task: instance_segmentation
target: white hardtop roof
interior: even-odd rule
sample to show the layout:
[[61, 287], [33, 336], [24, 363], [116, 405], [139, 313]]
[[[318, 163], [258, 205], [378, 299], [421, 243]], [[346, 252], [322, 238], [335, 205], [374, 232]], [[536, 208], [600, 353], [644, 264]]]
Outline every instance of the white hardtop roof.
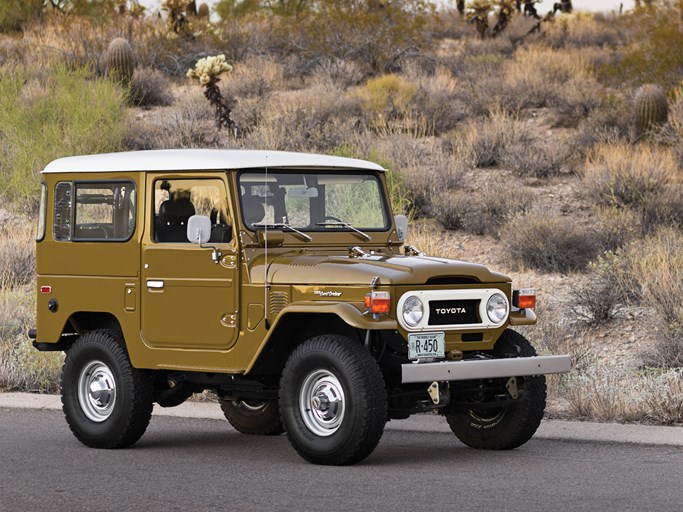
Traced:
[[88, 172], [185, 171], [249, 169], [257, 168], [288, 169], [327, 169], [384, 170], [381, 166], [364, 160], [324, 155], [291, 152], [246, 150], [185, 149], [122, 152], [61, 158], [50, 162], [42, 172], [47, 173]]

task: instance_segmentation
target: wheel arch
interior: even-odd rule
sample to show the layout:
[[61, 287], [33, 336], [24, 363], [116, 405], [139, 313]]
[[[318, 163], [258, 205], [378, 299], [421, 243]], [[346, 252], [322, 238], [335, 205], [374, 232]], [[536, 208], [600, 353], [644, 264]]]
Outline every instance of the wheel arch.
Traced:
[[78, 311], [70, 314], [65, 321], [61, 331], [59, 340], [55, 343], [33, 343], [41, 351], [67, 351], [75, 341], [79, 337], [88, 332], [100, 329], [112, 330], [121, 332], [123, 331], [121, 323], [115, 315], [109, 312], [101, 312]]
[[246, 370], [245, 374], [272, 375], [279, 375], [292, 351], [306, 340], [314, 336], [326, 334], [341, 334], [362, 343], [365, 330], [380, 330], [397, 329], [397, 322], [393, 319], [374, 320], [370, 315], [365, 315], [351, 304], [331, 302], [309, 302], [290, 305], [282, 310], [273, 322], [269, 332], [260, 347], [252, 363]]

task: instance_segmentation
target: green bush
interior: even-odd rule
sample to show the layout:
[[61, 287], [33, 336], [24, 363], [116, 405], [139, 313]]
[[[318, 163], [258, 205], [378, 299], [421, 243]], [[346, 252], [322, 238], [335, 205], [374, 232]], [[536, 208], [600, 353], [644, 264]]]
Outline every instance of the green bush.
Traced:
[[123, 123], [125, 111], [125, 91], [108, 80], [93, 78], [87, 69], [70, 70], [63, 66], [57, 66], [51, 75], [36, 77], [25, 70], [15, 69], [6, 69], [0, 72], [0, 188], [7, 197], [16, 201], [36, 198], [39, 183], [38, 174], [48, 162], [56, 158], [70, 155], [108, 152], [120, 149], [123, 133]]
[[3, 0], [0, 4], [0, 33], [18, 31], [22, 29], [26, 23], [30, 22], [38, 18], [42, 12], [43, 0]]

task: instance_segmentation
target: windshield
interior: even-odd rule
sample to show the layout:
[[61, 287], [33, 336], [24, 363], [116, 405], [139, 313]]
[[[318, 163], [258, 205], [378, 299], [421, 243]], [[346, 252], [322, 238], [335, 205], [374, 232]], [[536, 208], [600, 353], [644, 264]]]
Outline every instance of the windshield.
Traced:
[[359, 230], [370, 231], [386, 231], [389, 227], [389, 217], [380, 182], [375, 174], [357, 172], [317, 173], [295, 172], [252, 172], [240, 174], [239, 179], [242, 213], [246, 225], [253, 229], [258, 229], [265, 225], [273, 226], [284, 225], [302, 231], [352, 231], [352, 227]]

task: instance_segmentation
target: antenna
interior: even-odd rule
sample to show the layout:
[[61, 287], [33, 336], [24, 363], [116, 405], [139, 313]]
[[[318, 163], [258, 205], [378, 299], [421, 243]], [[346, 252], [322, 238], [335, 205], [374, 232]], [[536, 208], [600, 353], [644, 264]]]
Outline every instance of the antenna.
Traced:
[[[264, 248], [264, 310], [265, 326], [269, 329], [268, 316], [268, 290], [269, 286], [268, 283], [268, 221], [266, 220], [264, 227], [264, 237], [265, 241]], [[265, 158], [266, 161], [265, 166], [265, 173], [264, 182], [265, 200], [264, 209], [267, 204], [268, 194], [268, 156], [266, 153]]]

